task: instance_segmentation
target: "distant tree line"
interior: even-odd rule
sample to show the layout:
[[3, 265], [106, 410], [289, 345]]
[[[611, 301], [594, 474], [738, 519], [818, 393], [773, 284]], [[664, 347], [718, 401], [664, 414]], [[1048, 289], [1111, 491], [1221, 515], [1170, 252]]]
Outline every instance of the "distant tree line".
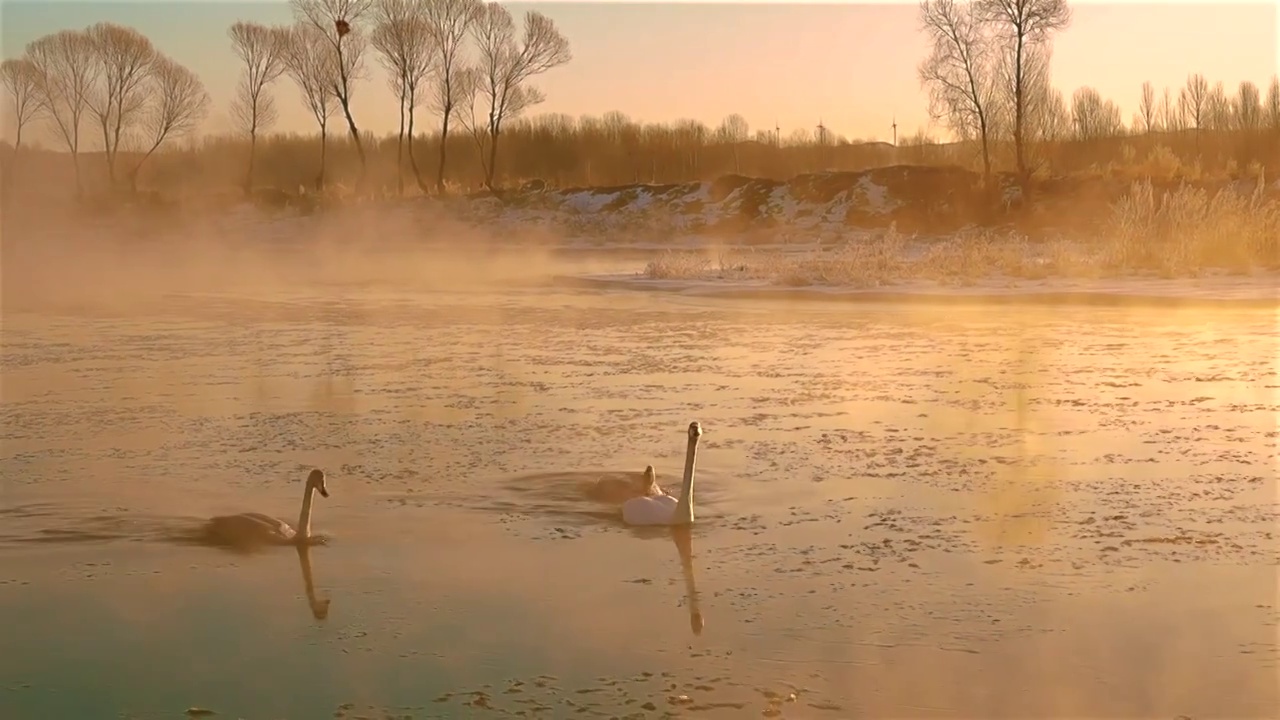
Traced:
[[[783, 178], [802, 172], [860, 169], [896, 163], [970, 165], [984, 172], [1012, 171], [1022, 178], [1137, 162], [1137, 156], [1208, 170], [1280, 165], [1280, 79], [1273, 78], [1265, 93], [1248, 81], [1231, 91], [1194, 73], [1182, 88], [1157, 90], [1148, 82], [1141, 87], [1137, 114], [1126, 124], [1117, 105], [1086, 86], [1067, 98], [1050, 83], [1051, 38], [1072, 20], [1066, 0], [924, 0], [919, 7], [919, 23], [932, 42], [918, 69], [933, 120], [954, 135], [955, 142], [940, 142], [921, 130], [898, 144], [851, 141], [823, 127], [754, 130], [736, 113], [712, 127], [696, 120], [641, 124], [618, 112], [575, 118], [560, 114], [528, 115], [544, 98], [531, 81], [571, 60], [570, 44], [548, 17], [528, 11], [520, 31], [507, 8], [477, 0], [291, 0], [294, 23], [280, 28], [236, 21], [228, 30], [229, 42], [243, 66], [229, 110], [236, 132], [225, 137], [194, 137], [211, 104], [199, 77], [157, 51], [137, 30], [107, 23], [55, 33], [30, 43], [21, 57], [4, 61], [2, 74], [17, 132], [6, 170], [13, 172], [28, 128], [39, 127], [68, 155], [78, 195], [89, 179], [111, 188], [136, 185], [144, 163], [153, 183], [167, 188], [258, 187], [323, 189], [330, 180], [368, 190], [405, 193], [409, 181], [422, 193], [507, 185], [537, 178], [560, 186], [682, 182], [734, 174]], [[359, 129], [356, 88], [376, 62], [399, 104], [400, 125], [395, 136], [381, 139]], [[288, 79], [316, 125], [315, 135], [270, 133], [277, 119], [277, 84]], [[418, 120], [423, 107], [437, 120], [425, 133]], [[459, 155], [475, 162], [449, 163]]]
[[928, 93], [930, 117], [979, 148], [984, 174], [991, 173], [993, 148], [1000, 143], [1013, 144], [1015, 170], [1024, 177], [1035, 169], [1032, 147], [1050, 148], [1065, 141], [1095, 148], [1121, 136], [1164, 136], [1181, 143], [1188, 131], [1193, 136], [1195, 160], [1203, 160], [1206, 133], [1214, 134], [1214, 152], [1221, 151], [1225, 134], [1245, 159], [1275, 163], [1280, 140], [1280, 78], [1273, 77], [1264, 99], [1256, 84], [1243, 82], [1231, 93], [1219, 82], [1211, 86], [1203, 75], [1191, 74], [1182, 89], [1165, 88], [1159, 97], [1149, 81], [1142, 86], [1139, 109], [1128, 128], [1117, 105], [1089, 86], [1077, 89], [1068, 101], [1049, 83], [1052, 36], [1069, 25], [1072, 14], [1065, 0], [924, 0], [919, 7], [920, 25], [931, 41], [931, 51], [918, 68], [919, 80]]

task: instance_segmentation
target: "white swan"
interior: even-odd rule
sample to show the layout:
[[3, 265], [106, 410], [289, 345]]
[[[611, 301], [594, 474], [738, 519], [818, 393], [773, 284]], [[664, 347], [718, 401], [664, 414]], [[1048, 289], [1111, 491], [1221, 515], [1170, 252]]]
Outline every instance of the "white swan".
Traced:
[[607, 503], [622, 503], [630, 499], [638, 497], [662, 495], [664, 491], [658, 484], [656, 480], [656, 472], [652, 465], [648, 465], [639, 477], [626, 477], [610, 476], [601, 478], [587, 488], [587, 494], [591, 499]]
[[695, 421], [688, 426], [688, 441], [681, 496], [679, 500], [666, 493], [656, 495], [633, 498], [622, 504], [623, 521], [630, 525], [646, 526], [661, 525], [686, 525], [694, 523], [693, 494], [694, 468], [698, 442], [702, 434], [702, 427]]
[[299, 519], [296, 529], [283, 520], [260, 513], [246, 513], [211, 518], [206, 526], [206, 533], [210, 540], [218, 543], [236, 545], [275, 544], [302, 545], [311, 542], [311, 518], [314, 491], [319, 491], [322, 497], [329, 497], [325, 484], [326, 477], [321, 469], [313, 469], [307, 479]]

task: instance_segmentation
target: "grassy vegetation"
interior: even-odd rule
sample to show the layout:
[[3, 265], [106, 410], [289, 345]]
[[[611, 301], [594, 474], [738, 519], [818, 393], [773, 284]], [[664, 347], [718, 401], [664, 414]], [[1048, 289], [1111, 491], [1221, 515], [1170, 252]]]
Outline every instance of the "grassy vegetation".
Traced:
[[1141, 275], [1166, 278], [1193, 277], [1217, 271], [1237, 274], [1280, 270], [1280, 202], [1266, 197], [1262, 178], [1250, 195], [1224, 188], [1215, 192], [1184, 184], [1169, 193], [1158, 193], [1149, 181], [1138, 182], [1112, 209], [1100, 232], [1086, 237], [1052, 237], [1034, 240], [1019, 232], [985, 229], [971, 230], [936, 239], [908, 237], [891, 229], [800, 252], [744, 249], [722, 249], [714, 255], [697, 251], [666, 251], [647, 264], [643, 275], [653, 279], [752, 280], [791, 286], [827, 285], [867, 288], [911, 281], [928, 281], [946, 285], [966, 285], [991, 279], [1108, 278]]

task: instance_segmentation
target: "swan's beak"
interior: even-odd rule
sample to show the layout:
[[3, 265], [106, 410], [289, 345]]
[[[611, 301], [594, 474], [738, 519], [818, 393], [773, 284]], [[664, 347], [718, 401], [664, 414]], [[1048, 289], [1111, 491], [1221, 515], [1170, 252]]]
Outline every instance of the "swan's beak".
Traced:
[[317, 488], [322, 497], [327, 498], [329, 497], [326, 487], [321, 486]]

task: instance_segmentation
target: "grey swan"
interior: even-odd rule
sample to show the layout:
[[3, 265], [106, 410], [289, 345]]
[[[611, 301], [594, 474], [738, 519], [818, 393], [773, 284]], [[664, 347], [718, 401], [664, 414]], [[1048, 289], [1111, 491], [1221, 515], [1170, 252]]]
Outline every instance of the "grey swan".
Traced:
[[307, 477], [299, 518], [296, 528], [275, 517], [259, 513], [244, 513], [211, 518], [205, 526], [206, 538], [213, 543], [236, 546], [273, 545], [291, 545], [298, 546], [311, 544], [316, 540], [311, 531], [311, 522], [314, 493], [318, 491], [322, 497], [328, 498], [325, 473], [319, 469], [313, 469]]

